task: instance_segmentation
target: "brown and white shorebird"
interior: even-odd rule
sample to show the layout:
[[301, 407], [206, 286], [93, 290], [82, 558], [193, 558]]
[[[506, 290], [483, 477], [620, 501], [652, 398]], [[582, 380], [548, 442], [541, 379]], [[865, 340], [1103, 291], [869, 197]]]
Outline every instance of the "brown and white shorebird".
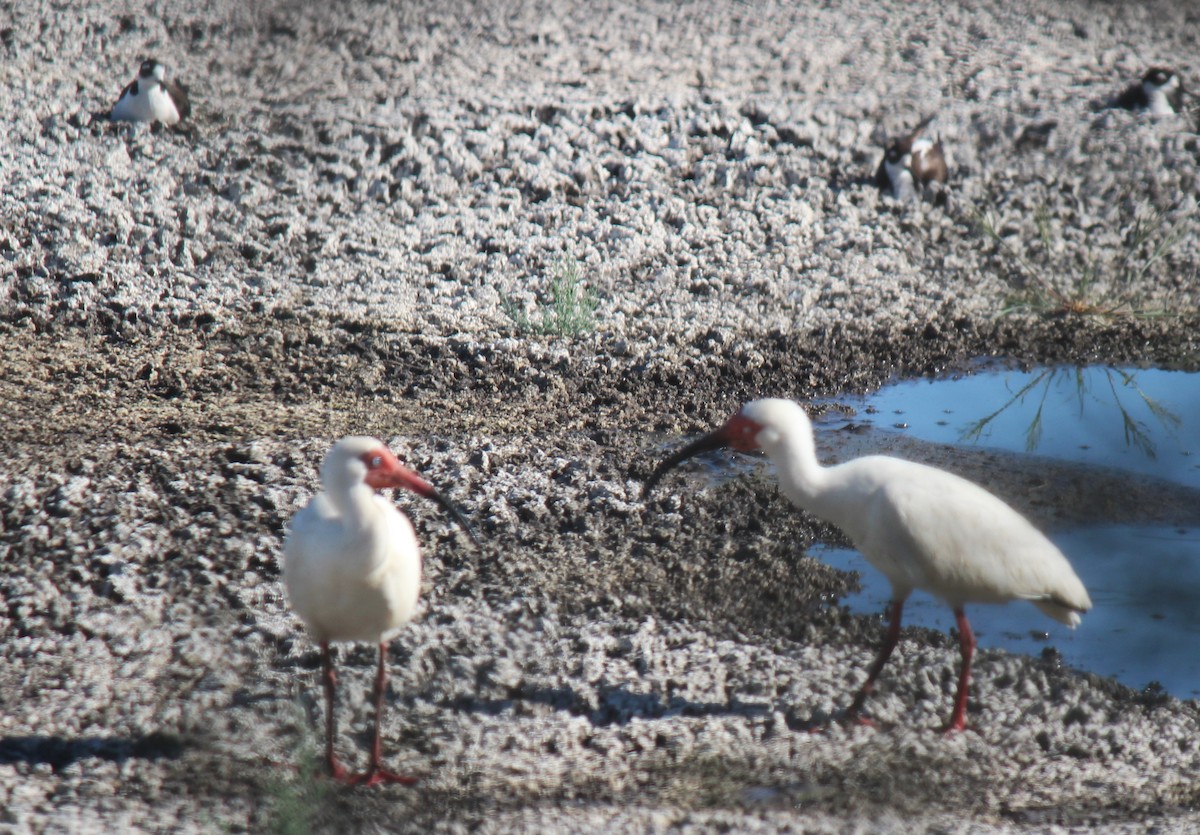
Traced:
[[944, 184], [949, 176], [941, 140], [929, 135], [927, 130], [934, 117], [930, 115], [905, 136], [891, 138], [885, 145], [884, 156], [876, 170], [876, 181], [879, 187], [889, 191], [896, 200], [908, 201], [918, 197], [930, 183]]
[[[386, 685], [386, 639], [414, 616], [420, 591], [422, 562], [412, 523], [386, 498], [375, 491], [384, 488], [404, 488], [439, 503], [477, 544], [475, 535], [456, 507], [417, 474], [405, 467], [379, 439], [354, 436], [337, 441], [326, 456], [321, 467], [322, 491], [294, 516], [284, 544], [283, 576], [291, 604], [320, 647], [326, 705], [326, 760], [331, 777], [341, 782], [371, 786], [385, 782], [411, 784], [416, 780], [384, 769], [381, 760], [380, 725]], [[375, 686], [375, 716], [373, 741], [368, 770], [351, 775], [336, 757], [334, 708], [336, 683], [330, 642], [368, 641], [377, 642], [379, 657]]]
[[800, 404], [780, 399], [761, 399], [746, 404], [720, 428], [681, 449], [663, 461], [646, 482], [643, 495], [647, 496], [663, 475], [680, 462], [706, 451], [727, 447], [744, 452], [763, 450], [775, 466], [780, 489], [794, 505], [839, 527], [867, 559], [889, 579], [893, 590], [889, 626], [881, 649], [846, 713], [847, 719], [857, 719], [881, 671], [899, 641], [903, 604], [915, 588], [925, 589], [953, 608], [959, 632], [962, 663], [953, 710], [945, 729], [952, 732], [965, 729], [969, 678], [976, 642], [964, 610], [966, 604], [1027, 600], [1054, 619], [1074, 628], [1092, 604], [1084, 586], [1061, 551], [1020, 514], [980, 486], [951, 473], [922, 464], [886, 456], [867, 456], [824, 468], [817, 459], [811, 422]]
[[1116, 97], [1113, 104], [1117, 107], [1129, 110], [1144, 111], [1156, 116], [1168, 115], [1182, 112], [1185, 93], [1180, 75], [1172, 69], [1161, 67], [1152, 67], [1145, 73], [1140, 81], [1132, 84]]
[[155, 59], [146, 59], [141, 63], [137, 77], [125, 87], [110, 114], [110, 120], [149, 123], [158, 122], [165, 126], [173, 126], [190, 115], [191, 109], [186, 89], [178, 83], [165, 81], [165, 67]]

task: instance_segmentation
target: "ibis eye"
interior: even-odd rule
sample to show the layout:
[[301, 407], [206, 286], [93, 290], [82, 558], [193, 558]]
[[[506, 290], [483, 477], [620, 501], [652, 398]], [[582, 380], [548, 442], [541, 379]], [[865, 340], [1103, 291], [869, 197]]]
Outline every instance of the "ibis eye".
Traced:
[[370, 462], [370, 468], [373, 469], [379, 468], [383, 462], [382, 456], [377, 455], [372, 458]]

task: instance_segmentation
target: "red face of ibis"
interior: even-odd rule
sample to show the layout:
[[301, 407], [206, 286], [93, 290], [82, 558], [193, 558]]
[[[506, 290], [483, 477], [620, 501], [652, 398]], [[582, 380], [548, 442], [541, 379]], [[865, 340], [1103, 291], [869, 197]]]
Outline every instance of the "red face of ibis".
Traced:
[[395, 488], [404, 488], [423, 496], [428, 496], [433, 492], [433, 488], [419, 476], [402, 465], [393, 453], [385, 447], [380, 447], [373, 451], [365, 454], [360, 458], [367, 468], [365, 483], [374, 489]]
[[455, 521], [463, 528], [478, 547], [479, 541], [473, 530], [457, 508], [431, 485], [414, 472], [402, 465], [392, 452], [382, 446], [373, 451], [365, 454], [360, 459], [367, 468], [365, 483], [373, 489], [396, 488], [403, 488], [434, 501], [450, 514]]
[[743, 452], [751, 452], [759, 449], [757, 438], [762, 426], [739, 412], [732, 417], [720, 428], [700, 438], [677, 451], [662, 462], [646, 481], [643, 490], [643, 497], [648, 496], [663, 475], [683, 461], [705, 452], [728, 447]]
[[762, 429], [762, 426], [739, 412], [729, 419], [720, 431], [729, 446], [738, 451], [745, 452], [750, 452], [758, 450], [757, 436]]

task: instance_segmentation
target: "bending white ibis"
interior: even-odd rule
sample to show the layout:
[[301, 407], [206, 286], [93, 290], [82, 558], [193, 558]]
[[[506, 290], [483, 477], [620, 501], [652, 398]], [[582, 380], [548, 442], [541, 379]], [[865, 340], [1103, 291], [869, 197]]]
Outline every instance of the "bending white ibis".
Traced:
[[[388, 500], [374, 491], [386, 488], [404, 488], [439, 503], [478, 545], [475, 535], [458, 510], [421, 477], [405, 467], [381, 441], [366, 437], [345, 437], [332, 446], [321, 467], [322, 491], [294, 516], [284, 544], [284, 580], [292, 606], [320, 646], [326, 704], [326, 758], [331, 776], [338, 781], [369, 786], [384, 782], [411, 784], [416, 780], [386, 770], [381, 763], [380, 725], [386, 681], [386, 636], [412, 618], [420, 594], [421, 558], [412, 523]], [[377, 641], [379, 658], [375, 687], [376, 709], [370, 765], [366, 773], [349, 774], [336, 757], [334, 707], [336, 680], [329, 643], [346, 641]]]
[[645, 484], [644, 497], [670, 468], [699, 453], [728, 446], [740, 451], [764, 450], [776, 466], [780, 488], [793, 504], [841, 528], [866, 558], [889, 578], [893, 593], [889, 626], [881, 649], [845, 716], [856, 720], [879, 674], [898, 642], [903, 604], [914, 588], [926, 589], [953, 608], [959, 630], [962, 661], [954, 709], [945, 730], [956, 731], [966, 728], [967, 690], [975, 640], [963, 608], [966, 603], [996, 603], [1027, 599], [1051, 617], [1073, 628], [1092, 604], [1087, 592], [1061, 551], [1021, 515], [978, 485], [943, 470], [893, 457], [868, 456], [825, 468], [817, 460], [811, 422], [799, 404], [779, 399], [763, 399], [748, 403], [720, 428], [665, 459]]

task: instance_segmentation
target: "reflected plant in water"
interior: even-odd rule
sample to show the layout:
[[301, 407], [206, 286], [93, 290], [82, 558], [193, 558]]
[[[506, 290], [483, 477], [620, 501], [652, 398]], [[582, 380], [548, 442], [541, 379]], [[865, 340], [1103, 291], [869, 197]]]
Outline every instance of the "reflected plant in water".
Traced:
[[1180, 417], [1144, 392], [1136, 383], [1136, 373], [1112, 367], [1103, 368], [1104, 380], [1112, 397], [1110, 404], [1091, 388], [1084, 366], [1071, 368], [1050, 368], [1044, 369], [1013, 393], [1003, 405], [989, 414], [970, 424], [960, 437], [962, 441], [976, 442], [986, 435], [995, 419], [1015, 405], [1024, 405], [1029, 398], [1037, 397], [1037, 405], [1025, 431], [1026, 452], [1033, 452], [1040, 443], [1044, 427], [1043, 410], [1047, 398], [1060, 381], [1069, 380], [1073, 387], [1081, 415], [1089, 399], [1104, 406], [1115, 406], [1122, 420], [1125, 442], [1152, 459], [1156, 457], [1156, 448], [1150, 433], [1122, 398], [1130, 392], [1143, 403], [1164, 428], [1173, 433], [1181, 423]]
[[[1046, 378], [1056, 373], [1054, 369], [1045, 369], [1019, 390], [999, 408], [988, 415], [972, 423], [961, 435], [962, 441], [977, 442], [983, 437], [993, 421], [1015, 404], [1024, 404], [1026, 396]], [[1037, 409], [1026, 432], [1026, 451], [1032, 451], [1040, 441], [1042, 428], [1041, 417], [1044, 404], [1050, 389], [1049, 380], [1042, 390]]]
[[1164, 427], [1172, 431], [1179, 427], [1181, 420], [1179, 416], [1148, 396], [1136, 383], [1136, 374], [1112, 368], [1106, 370], [1106, 378], [1113, 395], [1114, 401], [1118, 406], [1124, 422], [1124, 431], [1126, 443], [1135, 446], [1149, 457], [1155, 458], [1155, 446], [1149, 435], [1144, 429], [1141, 423], [1134, 418], [1121, 402], [1114, 377], [1120, 376], [1123, 387], [1132, 389]]

